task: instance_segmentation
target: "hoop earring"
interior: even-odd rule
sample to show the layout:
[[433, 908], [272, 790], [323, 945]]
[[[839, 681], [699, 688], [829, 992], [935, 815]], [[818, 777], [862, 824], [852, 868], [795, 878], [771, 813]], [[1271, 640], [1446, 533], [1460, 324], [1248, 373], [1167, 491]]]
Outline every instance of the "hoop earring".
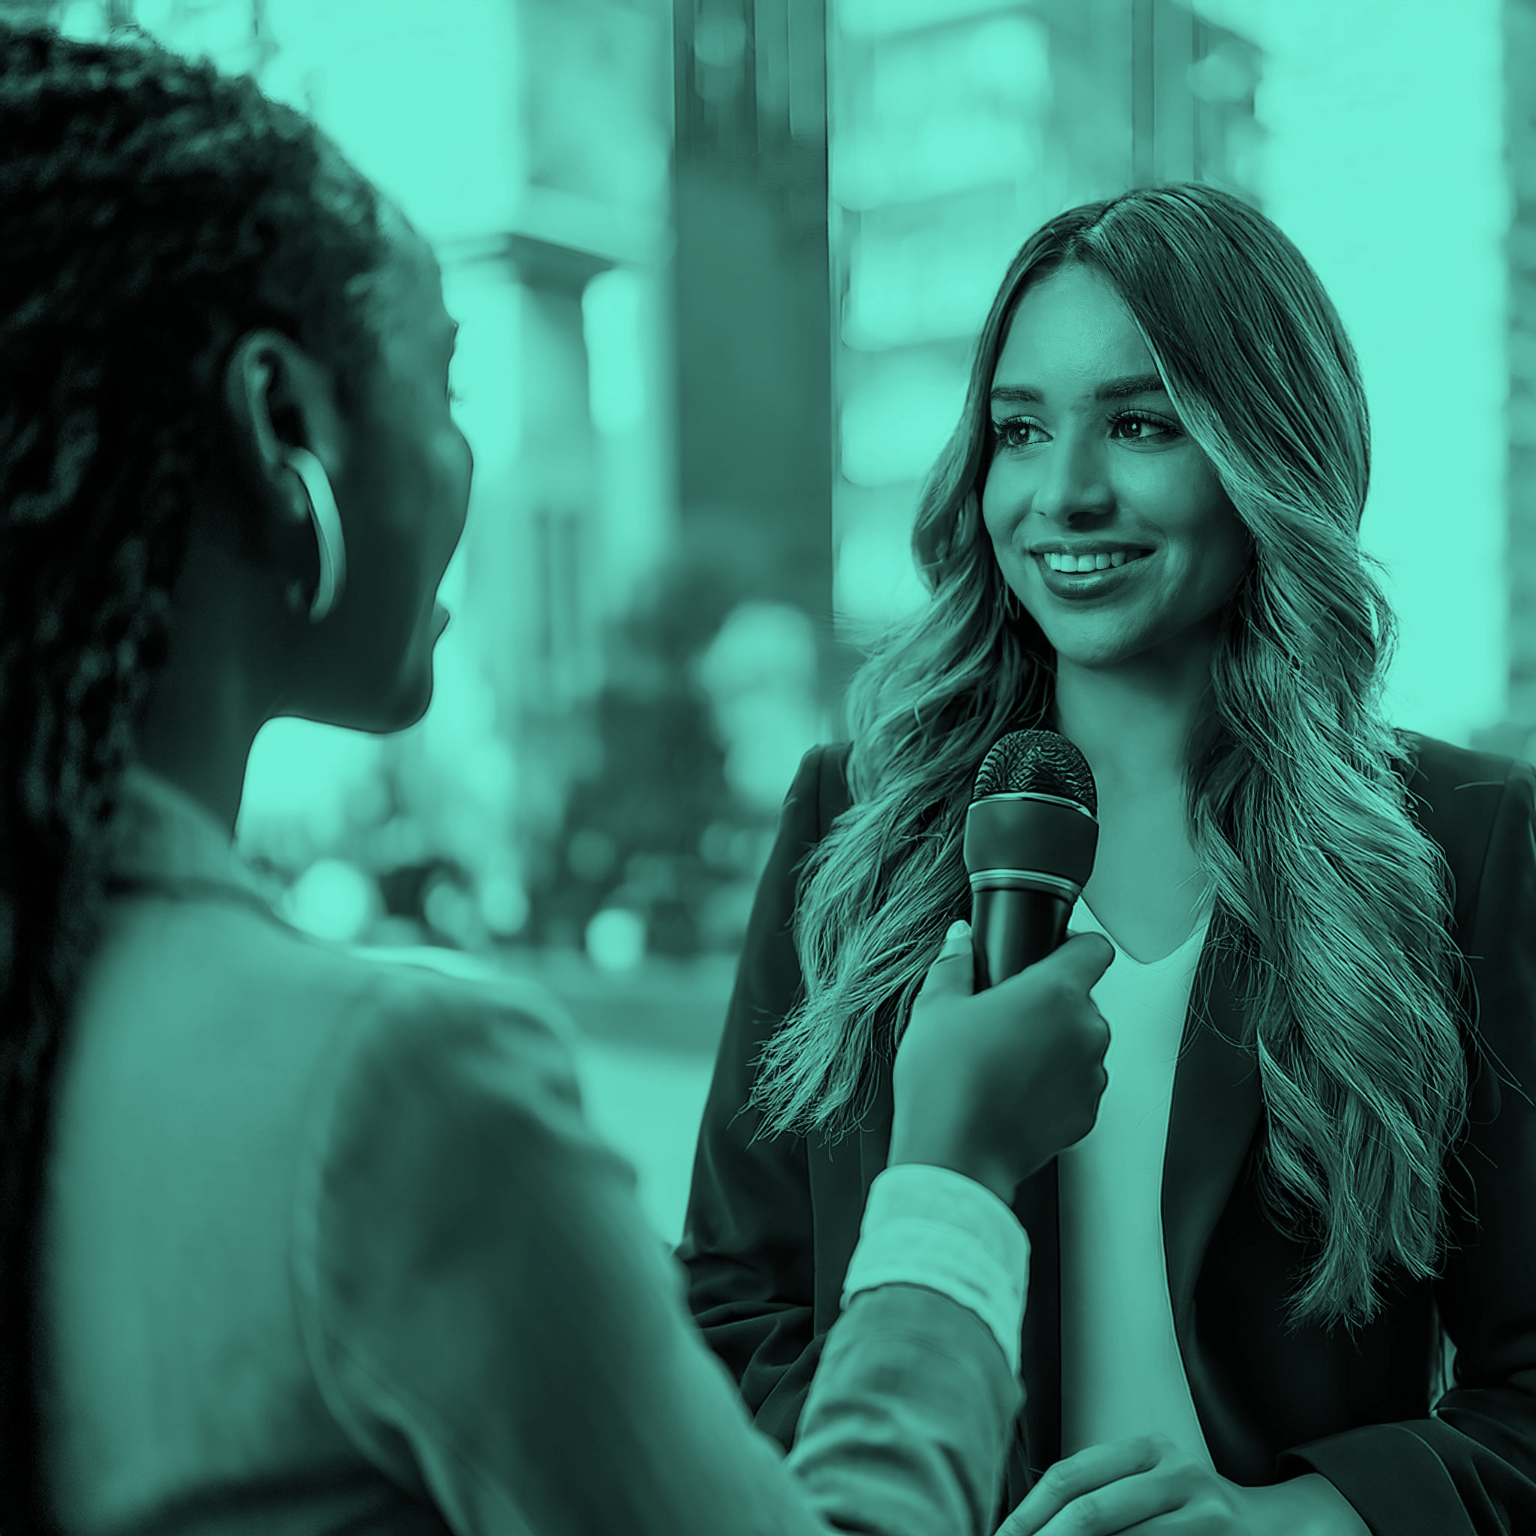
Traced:
[[[346, 576], [345, 542], [336, 502], [327, 474], [321, 461], [307, 449], [296, 446], [285, 453], [285, 462], [298, 476], [305, 489], [312, 526], [316, 537], [319, 566], [319, 579], [315, 595], [308, 609], [309, 623], [318, 625], [333, 611], [345, 588]], [[290, 589], [290, 602], [295, 606], [303, 600], [296, 586]]]

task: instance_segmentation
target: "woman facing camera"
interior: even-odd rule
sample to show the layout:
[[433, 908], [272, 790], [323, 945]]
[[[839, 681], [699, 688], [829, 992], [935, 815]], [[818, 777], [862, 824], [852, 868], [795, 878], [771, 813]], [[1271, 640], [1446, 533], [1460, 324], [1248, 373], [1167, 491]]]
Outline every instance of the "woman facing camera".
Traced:
[[[684, 1241], [692, 1310], [762, 1428], [791, 1445], [891, 1121], [889, 1046], [939, 933], [971, 906], [960, 842], [978, 768], [996, 739], [1017, 728], [1054, 728], [1082, 751], [1098, 788], [1098, 856], [1070, 921], [1109, 934], [1117, 956], [1092, 993], [1111, 1027], [1107, 1088], [1092, 1132], [1021, 1185], [1012, 1204], [1033, 1244], [1021, 1362], [1026, 1398], [1007, 1477], [1008, 1536], [1284, 1532], [1481, 1536], [1536, 1528], [1536, 961], [1536, 777], [1529, 766], [1389, 727], [1380, 701], [1394, 623], [1357, 535], [1368, 484], [1368, 415], [1351, 343], [1314, 273], [1276, 227], [1231, 195], [1176, 184], [1077, 208], [1049, 222], [1023, 245], [993, 303], [977, 349], [962, 420], [922, 495], [913, 545], [932, 600], [872, 653], [851, 689], [852, 744], [815, 750], [801, 764], [758, 898], [701, 1133]], [[1454, 1380], [1442, 1394], [1442, 1328], [1455, 1348]]]
[[[360, 956], [284, 925], [231, 844], [250, 746], [265, 720], [288, 714], [382, 734], [417, 722], [432, 698], [432, 651], [446, 616], [434, 595], [465, 524], [472, 456], [448, 406], [453, 332], [432, 250], [308, 121], [255, 89], [144, 42], [99, 47], [0, 24], [0, 941], [0, 1531], [6, 1536], [321, 1536], [827, 1536], [979, 1536], [991, 1527], [1013, 1418], [1029, 1244], [1007, 1202], [1016, 1184], [1085, 1132], [1103, 1087], [1107, 1028], [1088, 994], [1111, 955], [1102, 936], [1083, 935], [1006, 985], [973, 997], [966, 939], [934, 955], [896, 1062], [899, 1131], [875, 1189], [792, 1457], [759, 1433], [687, 1316], [679, 1273], [640, 1215], [632, 1170], [585, 1125], [568, 1049], [543, 997]], [[1017, 1117], [1039, 1082], [1052, 1085], [1040, 1115]]]

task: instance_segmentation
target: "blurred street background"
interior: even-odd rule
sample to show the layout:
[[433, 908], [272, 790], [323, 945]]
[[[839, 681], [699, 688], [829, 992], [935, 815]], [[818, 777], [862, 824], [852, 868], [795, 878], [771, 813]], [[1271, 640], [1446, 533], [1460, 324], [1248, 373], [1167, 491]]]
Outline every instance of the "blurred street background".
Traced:
[[1391, 696], [1398, 722], [1462, 743], [1536, 756], [1536, 0], [419, 0], [0, 0], [0, 13], [45, 18], [84, 38], [133, 22], [181, 51], [207, 55], [313, 115], [435, 244], [461, 336], [454, 380], [477, 467], [469, 524], [442, 594], [455, 617], [437, 649], [434, 705], [412, 732], [380, 739], [294, 721], [273, 722], [256, 742], [237, 834], [296, 924], [345, 943], [537, 976], [571, 1012], [591, 1116], [638, 1167], [645, 1210], [663, 1238], [679, 1236], [695, 1136], [741, 938], [783, 794], [805, 749], [842, 736], [840, 696], [867, 636], [922, 598], [907, 546], [918, 484], [958, 417], [968, 350], [1011, 254], [1038, 223], [1068, 206], [1152, 181], [1203, 179], [1246, 195], [1279, 223], [1322, 275], [1360, 349], [1372, 408], [1375, 466], [1363, 540], [1389, 563], [1403, 635]]

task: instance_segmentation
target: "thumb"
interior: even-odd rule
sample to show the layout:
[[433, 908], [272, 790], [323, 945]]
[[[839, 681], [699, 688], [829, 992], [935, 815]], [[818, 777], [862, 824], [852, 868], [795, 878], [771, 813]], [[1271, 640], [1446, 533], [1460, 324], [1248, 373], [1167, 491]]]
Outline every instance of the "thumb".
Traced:
[[929, 969], [919, 995], [943, 992], [966, 995], [974, 990], [974, 968], [970, 925], [961, 919], [950, 925], [937, 956]]
[[1116, 951], [1110, 940], [1104, 935], [1094, 930], [1069, 934], [1065, 941], [1046, 961], [1068, 971], [1076, 983], [1087, 990], [1097, 983], [1113, 961]]

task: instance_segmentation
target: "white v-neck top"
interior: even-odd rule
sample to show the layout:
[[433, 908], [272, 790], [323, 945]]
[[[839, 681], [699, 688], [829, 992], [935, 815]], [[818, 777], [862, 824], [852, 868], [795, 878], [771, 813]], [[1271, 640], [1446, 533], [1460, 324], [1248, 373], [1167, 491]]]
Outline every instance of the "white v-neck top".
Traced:
[[[1174, 1333], [1162, 1231], [1161, 1184], [1175, 1069], [1196, 965], [1210, 921], [1210, 906], [1189, 939], [1172, 954], [1144, 965], [1120, 951], [1090, 994], [1111, 1028], [1106, 1087], [1092, 1132], [1059, 1156], [1063, 1457], [1095, 1444], [1158, 1431], [1201, 1460], [1210, 1461]], [[1071, 930], [1107, 932], [1081, 898], [1069, 918]]]

